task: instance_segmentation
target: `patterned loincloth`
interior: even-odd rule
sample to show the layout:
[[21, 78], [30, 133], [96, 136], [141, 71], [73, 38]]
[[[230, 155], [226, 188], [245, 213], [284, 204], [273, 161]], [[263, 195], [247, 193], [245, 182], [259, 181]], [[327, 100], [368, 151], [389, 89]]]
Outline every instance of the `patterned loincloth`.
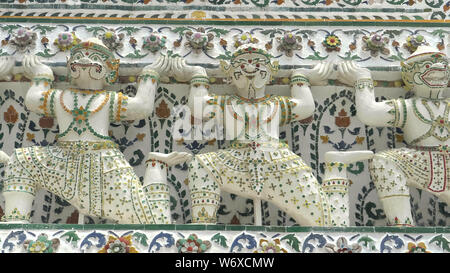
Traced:
[[410, 148], [402, 148], [385, 151], [376, 155], [391, 160], [406, 174], [409, 181], [411, 181], [415, 184], [419, 184], [422, 188], [434, 192], [442, 192], [450, 190], [449, 183], [450, 165], [449, 167], [450, 154], [446, 151], [439, 151], [439, 147], [412, 147]]
[[266, 182], [268, 181], [270, 177], [286, 174], [292, 175], [297, 173], [301, 170], [311, 170], [311, 168], [305, 164], [301, 158], [290, 150], [287, 144], [275, 142], [264, 143], [246, 142], [240, 142], [236, 141], [232, 143], [230, 148], [208, 153], [196, 155], [196, 158], [204, 168], [206, 168], [212, 175], [214, 179], [219, 185], [227, 184], [229, 179], [233, 180], [242, 179], [243, 188], [248, 188], [260, 195]]
[[134, 216], [126, 221], [141, 223], [153, 223], [151, 206], [146, 200], [146, 196], [134, 171], [118, 148], [117, 144], [110, 141], [102, 142], [60, 142], [56, 145], [43, 147], [37, 146], [16, 149], [6, 169], [3, 192], [23, 192], [35, 195], [37, 188], [44, 188], [66, 200], [79, 209], [81, 213], [101, 217], [120, 219], [122, 213], [134, 211]]

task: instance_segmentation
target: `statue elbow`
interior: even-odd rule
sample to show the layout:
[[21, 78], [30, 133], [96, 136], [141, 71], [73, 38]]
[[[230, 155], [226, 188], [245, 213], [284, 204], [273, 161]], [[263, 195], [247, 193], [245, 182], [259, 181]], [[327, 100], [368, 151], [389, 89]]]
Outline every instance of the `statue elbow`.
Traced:
[[370, 125], [374, 122], [374, 119], [376, 119], [376, 115], [366, 110], [357, 109], [356, 117], [360, 120], [363, 124]]
[[302, 107], [302, 116], [309, 117], [313, 115], [315, 111], [315, 106], [314, 102], [306, 104]]

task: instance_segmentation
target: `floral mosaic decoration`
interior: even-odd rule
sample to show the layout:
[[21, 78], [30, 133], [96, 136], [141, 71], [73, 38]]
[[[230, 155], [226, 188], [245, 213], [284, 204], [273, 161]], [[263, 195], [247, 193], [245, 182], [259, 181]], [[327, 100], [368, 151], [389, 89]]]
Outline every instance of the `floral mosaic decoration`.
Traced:
[[123, 40], [125, 35], [122, 33], [118, 34], [117, 35], [113, 29], [111, 29], [100, 35], [99, 34], [100, 41], [101, 39], [104, 44], [104, 45], [110, 49], [110, 50], [115, 51], [120, 49], [123, 48]]
[[23, 246], [28, 253], [55, 253], [58, 248], [60, 244], [60, 240], [56, 238], [51, 240], [48, 239], [48, 235], [44, 234], [40, 234], [36, 240], [28, 240], [23, 243]]
[[283, 37], [277, 37], [276, 40], [278, 41], [279, 45], [277, 48], [278, 51], [284, 52], [286, 56], [291, 57], [293, 56], [294, 52], [294, 51], [303, 49], [302, 48], [302, 44], [301, 46], [302, 39], [301, 37], [297, 35], [297, 36], [290, 32], [286, 32]]
[[22, 52], [34, 48], [36, 39], [37, 39], [37, 34], [28, 28], [19, 28], [13, 35], [12, 39], [10, 40], [10, 44], [14, 46], [18, 50]]
[[353, 244], [349, 247], [347, 239], [345, 237], [341, 237], [337, 239], [336, 244], [326, 244], [325, 248], [328, 252], [333, 253], [357, 253], [361, 252], [362, 248], [358, 243]]
[[341, 48], [340, 47], [342, 43], [339, 37], [335, 35], [331, 34], [327, 35], [322, 43], [322, 44], [327, 52], [340, 51]]
[[407, 253], [431, 253], [431, 251], [428, 251], [426, 246], [424, 242], [420, 242], [416, 245], [415, 243], [411, 242], [409, 242], [407, 248], [408, 246], [408, 250]]
[[[391, 234], [377, 231], [373, 232], [367, 232], [362, 229], [351, 232], [341, 232], [331, 229], [318, 232], [303, 231], [292, 233], [281, 231], [276, 233], [264, 231], [258, 232], [226, 231], [209, 236], [214, 245], [208, 240], [202, 240], [185, 226], [177, 226], [177, 232], [154, 230], [129, 231], [121, 236], [116, 234], [117, 230], [103, 230], [93, 231], [88, 229], [80, 230], [67, 229], [63, 230], [41, 230], [30, 225], [25, 230], [13, 230], [1, 233], [0, 238], [1, 242], [0, 249], [3, 253], [21, 252], [36, 253], [139, 253], [172, 253], [177, 251], [181, 253], [202, 253], [206, 252], [235, 253], [325, 253], [435, 253], [450, 253], [450, 244], [447, 234], [438, 234], [428, 231], [421, 233], [417, 231], [407, 231]], [[183, 237], [175, 242], [175, 236]], [[208, 236], [202, 230], [202, 236]]]
[[167, 37], [163, 36], [157, 33], [151, 33], [150, 35], [143, 38], [143, 43], [142, 48], [147, 50], [153, 53], [155, 53], [161, 50], [166, 48], [165, 43], [166, 45]]
[[190, 30], [185, 33], [185, 38], [186, 36], [187, 41], [185, 44], [186, 47], [191, 49], [197, 54], [201, 53], [201, 52], [210, 50], [214, 48], [214, 44], [211, 42], [214, 38], [214, 34], [212, 33], [206, 33], [204, 28], [200, 27], [196, 31], [192, 31]]
[[176, 242], [176, 246], [178, 250], [179, 253], [203, 253], [210, 249], [211, 245], [210, 241], [206, 240], [200, 240], [196, 234], [192, 234], [187, 237], [187, 240], [186, 238], [180, 239]]
[[406, 42], [403, 45], [403, 47], [407, 49], [410, 54], [411, 52], [411, 54], [415, 52], [419, 46], [424, 45], [429, 45], [429, 43], [428, 43], [423, 35], [411, 35], [406, 38]]
[[381, 35], [374, 33], [373, 33], [369, 36], [363, 36], [362, 39], [364, 43], [363, 48], [361, 48], [365, 51], [370, 51], [371, 56], [376, 57], [380, 53], [384, 55], [388, 55], [390, 54], [390, 50], [385, 46], [387, 46], [389, 42], [389, 38], [385, 37], [382, 37]]
[[256, 44], [260, 41], [251, 34], [252, 33], [246, 32], [245, 33], [236, 35], [233, 36], [234, 46], [236, 48], [237, 48], [242, 45], [247, 44]]
[[54, 45], [55, 45], [62, 51], [67, 51], [71, 49], [74, 46], [80, 43], [82, 41], [76, 36], [75, 32], [70, 33], [68, 32], [62, 32], [64, 33], [60, 33], [54, 41]]
[[100, 253], [139, 253], [136, 249], [132, 244], [132, 235], [130, 235], [119, 237], [117, 237], [110, 235], [108, 241], [102, 249], [97, 252]]
[[259, 249], [254, 251], [254, 253], [288, 253], [288, 251], [286, 249], [282, 248], [280, 240], [278, 239], [273, 240], [273, 242], [271, 242], [265, 239], [261, 239], [259, 243]]

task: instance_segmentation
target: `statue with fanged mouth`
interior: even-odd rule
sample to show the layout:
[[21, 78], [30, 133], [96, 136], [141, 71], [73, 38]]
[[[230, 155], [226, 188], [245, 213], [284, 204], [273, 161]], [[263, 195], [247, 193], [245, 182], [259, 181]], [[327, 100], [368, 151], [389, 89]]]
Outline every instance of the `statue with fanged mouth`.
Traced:
[[[309, 70], [300, 69], [293, 71], [291, 79], [291, 96], [266, 95], [266, 86], [278, 69], [278, 62], [273, 62], [269, 53], [253, 39], [246, 36], [245, 40], [249, 41], [238, 46], [231, 56], [230, 62], [222, 61], [221, 66], [233, 83], [235, 92], [231, 95], [215, 95], [208, 92], [209, 79], [203, 67], [187, 65], [183, 59], [179, 58], [172, 59], [172, 72], [178, 80], [192, 80], [188, 104], [195, 120], [212, 120], [222, 125], [225, 130], [226, 140], [232, 140], [231, 147], [213, 152], [196, 155], [190, 164], [189, 175], [189, 185], [192, 204], [192, 223], [216, 223], [220, 199], [221, 190], [253, 199], [255, 207], [263, 200], [270, 201], [289, 214], [301, 225], [314, 226], [349, 226], [348, 191], [348, 183], [345, 164], [370, 158], [373, 152], [367, 151], [343, 152], [330, 152], [325, 155], [327, 166], [323, 184], [319, 183], [314, 176], [310, 167], [306, 165], [300, 157], [291, 151], [286, 143], [279, 140], [280, 126], [307, 118], [313, 114], [315, 106], [309, 84], [324, 85], [333, 70], [332, 64], [321, 63]], [[255, 216], [255, 223], [261, 225], [261, 218], [256, 209]]]
[[[50, 88], [54, 78], [51, 68], [41, 63], [36, 56], [30, 55], [24, 57], [23, 68], [25, 75], [32, 80], [32, 84], [26, 95], [25, 104], [29, 110], [50, 117], [56, 118], [60, 129], [56, 145], [43, 147], [37, 146], [16, 149], [8, 161], [5, 173], [3, 194], [5, 199], [5, 214], [2, 221], [26, 223], [30, 221], [30, 214], [37, 189], [45, 189], [66, 200], [78, 209], [81, 214], [105, 218], [124, 224], [148, 224], [171, 223], [168, 186], [166, 182], [167, 167], [178, 164], [190, 159], [190, 154], [174, 152], [170, 154], [150, 153], [143, 185], [119, 149], [109, 136], [108, 131], [110, 123], [125, 120], [137, 120], [146, 118], [153, 112], [155, 95], [160, 75], [169, 72], [169, 58], [162, 56], [152, 64], [145, 67], [139, 76], [139, 85], [135, 97], [128, 97], [120, 92], [106, 90], [107, 85], [114, 83], [118, 77], [119, 62], [110, 51], [100, 40], [94, 38], [74, 46], [71, 50], [67, 65], [70, 80], [74, 87], [64, 90]], [[5, 72], [0, 77], [5, 77], [11, 66], [10, 58], [1, 58], [0, 63], [0, 72]]]
[[434, 48], [427, 46], [419, 46], [415, 52], [402, 63], [402, 77], [407, 89], [413, 91], [414, 96], [408, 99], [398, 98], [379, 102], [375, 101], [373, 81], [369, 70], [357, 66], [351, 62], [342, 63], [338, 66], [339, 80], [347, 84], [354, 86], [356, 90], [355, 99], [357, 110], [357, 117], [364, 123], [371, 126], [388, 126], [402, 128], [404, 133], [403, 137], [408, 146], [403, 148], [392, 149], [375, 154], [370, 169], [379, 197], [385, 211], [388, 225], [403, 226], [414, 225], [411, 212], [409, 186], [430, 192], [450, 205], [450, 156], [448, 148], [450, 143], [450, 100], [443, 96], [449, 82], [449, 69], [447, 56]]

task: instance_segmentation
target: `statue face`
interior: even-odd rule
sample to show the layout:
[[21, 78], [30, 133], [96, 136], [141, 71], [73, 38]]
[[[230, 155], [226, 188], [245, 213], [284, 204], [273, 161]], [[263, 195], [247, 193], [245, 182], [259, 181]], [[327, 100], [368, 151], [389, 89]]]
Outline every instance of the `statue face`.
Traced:
[[240, 95], [249, 98], [254, 97], [257, 91], [264, 88], [266, 84], [270, 81], [272, 72], [270, 68], [270, 62], [265, 55], [251, 53], [247, 53], [238, 56], [232, 60], [230, 70], [230, 74], [232, 81], [236, 86]]
[[448, 59], [443, 55], [432, 55], [427, 59], [417, 64], [417, 69], [416, 67], [417, 72], [414, 80], [419, 84], [423, 84], [431, 88], [439, 88], [446, 87], [448, 83], [449, 76]]
[[434, 97], [445, 89], [448, 85], [450, 73], [448, 59], [443, 53], [436, 53], [434, 54], [429, 54], [424, 57], [420, 58], [420, 60], [406, 65], [403, 69], [405, 83], [409, 84], [414, 92], [419, 96]]
[[68, 62], [69, 71], [71, 77], [73, 81], [77, 82], [82, 81], [104, 81], [107, 73], [107, 69], [106, 64], [107, 56], [106, 56], [95, 50], [87, 49], [83, 49], [73, 52]]
[[113, 54], [104, 46], [103, 46], [100, 41], [92, 41], [83, 42], [72, 49], [70, 57], [67, 62], [69, 74], [71, 81], [81, 88], [94, 89], [103, 88], [105, 85], [114, 83], [118, 77], [119, 60], [114, 58]]

